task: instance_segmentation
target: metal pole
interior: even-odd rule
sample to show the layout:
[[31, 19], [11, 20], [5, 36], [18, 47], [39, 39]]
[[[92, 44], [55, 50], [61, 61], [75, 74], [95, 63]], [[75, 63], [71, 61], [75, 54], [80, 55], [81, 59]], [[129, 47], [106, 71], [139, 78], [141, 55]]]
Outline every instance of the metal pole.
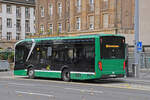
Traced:
[[135, 0], [135, 13], [134, 26], [134, 30], [135, 34], [134, 32], [135, 36], [135, 48], [134, 52], [135, 62], [136, 69], [135, 72], [136, 70], [135, 74], [136, 78], [139, 78], [140, 76], [140, 70], [139, 66], [140, 68], [139, 63], [139, 59], [140, 61], [139, 56], [140, 58], [139, 53], [137, 49], [137, 45], [139, 41], [139, 0]]

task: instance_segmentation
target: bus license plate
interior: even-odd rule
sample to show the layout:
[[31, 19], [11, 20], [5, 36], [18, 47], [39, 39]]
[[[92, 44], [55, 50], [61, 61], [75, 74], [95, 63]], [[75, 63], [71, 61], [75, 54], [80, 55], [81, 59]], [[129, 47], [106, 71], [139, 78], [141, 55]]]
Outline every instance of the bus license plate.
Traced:
[[111, 77], [116, 77], [116, 75], [108, 75]]

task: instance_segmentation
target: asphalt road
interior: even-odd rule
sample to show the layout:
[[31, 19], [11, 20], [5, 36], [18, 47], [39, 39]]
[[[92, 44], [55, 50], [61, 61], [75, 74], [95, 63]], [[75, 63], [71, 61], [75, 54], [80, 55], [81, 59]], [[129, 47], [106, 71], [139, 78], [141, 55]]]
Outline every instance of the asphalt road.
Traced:
[[15, 77], [9, 72], [0, 72], [0, 100], [150, 100], [150, 85], [144, 85], [128, 83], [120, 79], [121, 80], [112, 80], [114, 79], [109, 80], [91, 81], [82, 81], [64, 82], [60, 80], [52, 79], [29, 79], [25, 77]]

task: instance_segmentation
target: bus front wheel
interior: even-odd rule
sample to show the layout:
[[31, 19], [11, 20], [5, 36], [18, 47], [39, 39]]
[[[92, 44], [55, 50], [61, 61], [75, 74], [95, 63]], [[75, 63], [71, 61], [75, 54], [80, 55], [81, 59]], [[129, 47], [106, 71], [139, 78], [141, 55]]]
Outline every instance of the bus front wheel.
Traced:
[[69, 69], [64, 69], [62, 72], [62, 77], [63, 81], [69, 82], [70, 80], [70, 73]]
[[28, 72], [28, 76], [30, 79], [34, 79], [35, 78], [34, 73], [34, 69], [33, 68], [29, 68]]

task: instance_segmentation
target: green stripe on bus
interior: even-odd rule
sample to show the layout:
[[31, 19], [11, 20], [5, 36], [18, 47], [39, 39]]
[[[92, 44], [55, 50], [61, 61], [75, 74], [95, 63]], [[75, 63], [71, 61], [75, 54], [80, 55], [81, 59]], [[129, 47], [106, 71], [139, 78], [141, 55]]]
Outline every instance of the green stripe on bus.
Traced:
[[27, 70], [14, 70], [14, 75], [27, 76]]

